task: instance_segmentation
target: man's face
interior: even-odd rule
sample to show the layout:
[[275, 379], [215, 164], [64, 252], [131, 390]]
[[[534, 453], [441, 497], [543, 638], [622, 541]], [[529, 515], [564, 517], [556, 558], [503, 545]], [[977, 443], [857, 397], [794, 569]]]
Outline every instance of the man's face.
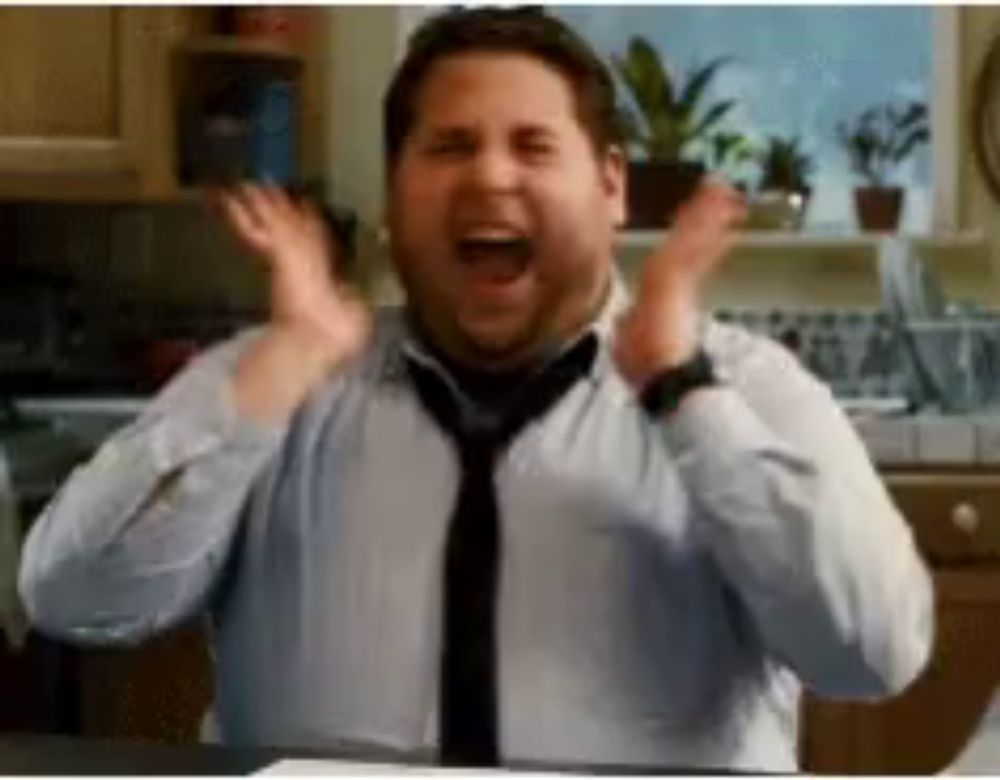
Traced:
[[583, 326], [599, 308], [608, 284], [615, 228], [624, 217], [624, 163], [617, 149], [598, 157], [577, 118], [571, 88], [561, 75], [540, 60], [520, 54], [472, 53], [447, 57], [433, 65], [415, 98], [415, 119], [390, 182], [389, 216], [393, 258], [419, 322], [437, 347], [457, 361], [482, 368], [505, 368], [533, 359]]

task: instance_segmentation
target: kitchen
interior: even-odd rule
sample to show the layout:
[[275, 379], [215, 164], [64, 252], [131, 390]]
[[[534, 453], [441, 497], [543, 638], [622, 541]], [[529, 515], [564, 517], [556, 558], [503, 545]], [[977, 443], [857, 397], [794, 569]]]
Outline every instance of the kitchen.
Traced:
[[[204, 207], [195, 182], [238, 177], [245, 162], [226, 140], [244, 130], [199, 113], [207, 105], [201, 85], [239, 73], [255, 83], [292, 85], [291, 91], [262, 90], [261, 110], [279, 111], [280, 119], [253, 163], [280, 179], [289, 162], [273, 151], [288, 130], [282, 100], [295, 96], [300, 179], [331, 205], [332, 219], [355, 246], [349, 272], [376, 301], [397, 297], [378, 236], [381, 171], [377, 135], [381, 87], [421, 9], [377, 8], [311, 9], [309, 21], [286, 15], [161, 7], [0, 11], [0, 71], [45, 99], [15, 101], [0, 121], [0, 322], [4, 406], [0, 426], [20, 532], [63, 476], [109, 432], [140, 410], [146, 398], [198, 348], [262, 318], [267, 302], [266, 276], [245, 258]], [[952, 31], [954, 98], [950, 129], [955, 148], [934, 152], [951, 166], [951, 196], [926, 236], [778, 231], [747, 232], [712, 295], [718, 314], [803, 346], [803, 358], [851, 404], [864, 434], [936, 571], [943, 614], [940, 658], [911, 695], [883, 707], [810, 704], [803, 755], [815, 771], [935, 771], [949, 765], [986, 711], [1000, 668], [991, 647], [1000, 635], [996, 461], [1000, 459], [988, 337], [996, 294], [997, 205], [973, 144], [975, 89], [1000, 13], [987, 7], [955, 9], [941, 24]], [[183, 742], [197, 739], [210, 673], [199, 626], [140, 650], [76, 652], [29, 637], [25, 655], [9, 649], [1, 686], [14, 685], [4, 701], [30, 702], [8, 728]], [[628, 231], [622, 236], [622, 271], [628, 277], [652, 240], [645, 232]], [[898, 317], [942, 319], [949, 302], [949, 319], [925, 339], [906, 339]], [[63, 41], [65, 46], [36, 46], [41, 33]]]

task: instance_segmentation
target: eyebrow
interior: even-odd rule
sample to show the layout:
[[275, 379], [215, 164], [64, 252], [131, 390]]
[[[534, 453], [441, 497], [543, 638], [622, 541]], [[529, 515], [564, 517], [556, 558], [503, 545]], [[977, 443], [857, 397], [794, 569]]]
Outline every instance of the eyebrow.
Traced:
[[521, 138], [533, 138], [537, 137], [550, 138], [555, 138], [558, 134], [553, 128], [543, 125], [524, 125], [516, 128], [514, 132], [515, 136]]
[[475, 135], [475, 129], [467, 125], [444, 125], [440, 126], [428, 128], [427, 136], [435, 139], [444, 138], [464, 138]]
[[[428, 128], [427, 135], [432, 138], [466, 138], [478, 134], [474, 125], [458, 124], [449, 124]], [[513, 128], [512, 134], [516, 137], [556, 137], [559, 133], [551, 126], [536, 124], [522, 124]]]

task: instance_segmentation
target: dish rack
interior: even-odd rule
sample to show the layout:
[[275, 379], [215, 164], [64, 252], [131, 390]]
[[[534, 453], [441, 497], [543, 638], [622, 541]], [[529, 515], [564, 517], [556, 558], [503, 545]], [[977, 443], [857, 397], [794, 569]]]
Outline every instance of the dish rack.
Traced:
[[973, 314], [953, 312], [951, 316], [934, 319], [914, 319], [901, 321], [900, 325], [911, 364], [919, 404], [942, 412], [955, 413], [1000, 409], [1000, 314], [993, 312], [980, 312]]

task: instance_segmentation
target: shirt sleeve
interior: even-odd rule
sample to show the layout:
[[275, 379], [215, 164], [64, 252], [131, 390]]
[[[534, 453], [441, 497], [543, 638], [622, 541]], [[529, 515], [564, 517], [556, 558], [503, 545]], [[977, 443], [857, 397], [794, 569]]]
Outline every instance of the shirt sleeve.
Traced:
[[139, 418], [106, 441], [90, 462], [77, 468], [31, 528], [23, 548], [18, 585], [29, 619], [41, 631], [73, 641], [92, 643], [133, 643], [201, 612], [224, 567], [249, 490], [280, 445], [284, 431], [239, 417], [233, 396], [231, 376], [239, 356], [256, 334], [248, 331], [204, 353], [168, 385]]
[[928, 660], [933, 638], [933, 591], [930, 576], [916, 549], [911, 532], [888, 495], [856, 433], [826, 387], [806, 373], [786, 350], [774, 343], [745, 335], [732, 354], [721, 354], [722, 386], [696, 391], [666, 423], [666, 438], [698, 513], [697, 527], [726, 579], [750, 611], [766, 646], [813, 691], [830, 697], [876, 698], [900, 691], [914, 679]]

